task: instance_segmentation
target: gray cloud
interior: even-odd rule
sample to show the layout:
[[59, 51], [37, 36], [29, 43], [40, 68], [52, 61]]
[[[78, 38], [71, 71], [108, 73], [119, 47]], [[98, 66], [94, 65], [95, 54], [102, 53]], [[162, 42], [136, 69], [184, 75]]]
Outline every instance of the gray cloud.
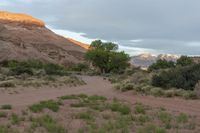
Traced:
[[[1, 10], [6, 10], [18, 12], [24, 12], [45, 20], [47, 24], [56, 29], [60, 29], [86, 33], [89, 38], [101, 38], [106, 40], [117, 41], [123, 46], [124, 46], [148, 49], [152, 49], [158, 52], [182, 54], [199, 54], [200, 52], [200, 32], [200, 7], [199, 9], [200, 1], [198, 0], [187, 1], [179, 0], [125, 0], [126, 1], [118, 0], [48, 0], [4, 0], [12, 4], [0, 6]], [[129, 40], [133, 40], [135, 39], [142, 39], [142, 42], [131, 43]], [[195, 42], [195, 45], [191, 45], [192, 43]]]

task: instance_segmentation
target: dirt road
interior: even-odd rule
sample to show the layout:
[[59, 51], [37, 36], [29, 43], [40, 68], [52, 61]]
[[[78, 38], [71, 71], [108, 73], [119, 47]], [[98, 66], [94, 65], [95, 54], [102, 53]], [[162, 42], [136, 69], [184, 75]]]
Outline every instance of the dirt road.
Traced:
[[[115, 98], [119, 99], [124, 100], [133, 104], [137, 102], [139, 102], [152, 107], [163, 107], [171, 111], [189, 113], [187, 114], [195, 115], [200, 117], [200, 100], [187, 100], [176, 98], [157, 98], [150, 96], [141, 96], [133, 95], [132, 92], [124, 93], [123, 93], [116, 91], [112, 88], [112, 84], [105, 80], [101, 77], [93, 76], [81, 76], [81, 77], [87, 84], [87, 85], [75, 87], [61, 87], [55, 88], [45, 87], [37, 89], [33, 88], [23, 88], [23, 90], [18, 93], [13, 94], [5, 93], [0, 93], [0, 105], [7, 104], [11, 104], [15, 108], [19, 108], [27, 106], [38, 102], [44, 100], [54, 99], [63, 95], [76, 94], [84, 93], [90, 95], [94, 95], [92, 94], [105, 96], [110, 99]], [[14, 89], [19, 89], [20, 90], [20, 88], [16, 88]]]

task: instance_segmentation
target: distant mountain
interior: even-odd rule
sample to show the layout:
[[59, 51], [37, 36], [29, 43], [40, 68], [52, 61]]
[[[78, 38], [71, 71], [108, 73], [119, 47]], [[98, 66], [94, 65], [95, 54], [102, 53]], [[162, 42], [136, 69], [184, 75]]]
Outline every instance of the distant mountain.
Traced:
[[166, 54], [154, 55], [147, 53], [146, 54], [142, 54], [135, 56], [131, 57], [131, 64], [135, 66], [143, 68], [147, 68], [158, 60], [160, 59], [164, 59], [170, 61], [174, 61], [174, 62], [180, 57], [176, 55]]
[[61, 64], [66, 65], [73, 63], [78, 63], [84, 61], [84, 54], [86, 51], [86, 49], [78, 45], [73, 41], [58, 35], [53, 32], [45, 27], [45, 23], [39, 20], [28, 15], [23, 14], [19, 14], [7, 12], [0, 12], [0, 61], [7, 60], [20, 60], [18, 61], [25, 60], [36, 59], [41, 61]]

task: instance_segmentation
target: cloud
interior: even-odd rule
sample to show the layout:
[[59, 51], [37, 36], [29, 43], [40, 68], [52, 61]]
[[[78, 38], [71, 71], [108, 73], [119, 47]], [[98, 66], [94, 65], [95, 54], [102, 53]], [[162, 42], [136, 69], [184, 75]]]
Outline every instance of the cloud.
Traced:
[[192, 0], [188, 1], [178, 0], [127, 0], [125, 1], [119, 0], [55, 0], [8, 0], [6, 1], [12, 4], [2, 6], [0, 3], [0, 9], [10, 11], [27, 13], [43, 20], [54, 29], [73, 31], [75, 33], [86, 33], [87, 35], [79, 35], [79, 37], [94, 38], [99, 38], [115, 42], [119, 42], [121, 46], [128, 47], [131, 49], [126, 48], [126, 52], [132, 50], [131, 48], [141, 48], [142, 50], [151, 49], [158, 52], [180, 54], [199, 54], [200, 52], [199, 44], [200, 40], [200, 15], [199, 0]]
[[0, 6], [7, 6], [11, 4], [12, 3], [7, 2], [9, 1], [3, 0], [0, 2]]

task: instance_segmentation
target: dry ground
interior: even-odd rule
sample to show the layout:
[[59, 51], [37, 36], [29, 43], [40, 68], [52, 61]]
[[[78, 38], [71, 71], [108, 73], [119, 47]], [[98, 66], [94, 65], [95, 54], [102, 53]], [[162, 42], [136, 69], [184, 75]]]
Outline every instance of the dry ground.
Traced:
[[137, 103], [141, 103], [150, 107], [157, 108], [164, 108], [168, 110], [170, 112], [174, 114], [183, 113], [193, 116], [195, 116], [197, 120], [200, 120], [200, 100], [186, 100], [178, 98], [157, 98], [150, 96], [142, 96], [134, 95], [134, 94], [130, 92], [122, 93], [115, 90], [113, 88], [112, 84], [106, 80], [105, 81], [102, 77], [94, 76], [80, 76], [86, 83], [86, 85], [74, 87], [69, 87], [63, 86], [56, 88], [52, 87], [48, 87], [34, 88], [15, 88], [7, 90], [5, 89], [1, 89], [0, 92], [0, 105], [2, 105], [9, 104], [13, 106], [12, 112], [19, 112], [24, 109], [28, 106], [32, 105], [41, 101], [53, 99], [55, 99], [64, 95], [79, 94], [83, 93], [89, 95], [97, 95], [104, 96], [111, 100], [112, 99], [116, 98], [120, 100], [125, 101], [129, 103], [134, 106]]

